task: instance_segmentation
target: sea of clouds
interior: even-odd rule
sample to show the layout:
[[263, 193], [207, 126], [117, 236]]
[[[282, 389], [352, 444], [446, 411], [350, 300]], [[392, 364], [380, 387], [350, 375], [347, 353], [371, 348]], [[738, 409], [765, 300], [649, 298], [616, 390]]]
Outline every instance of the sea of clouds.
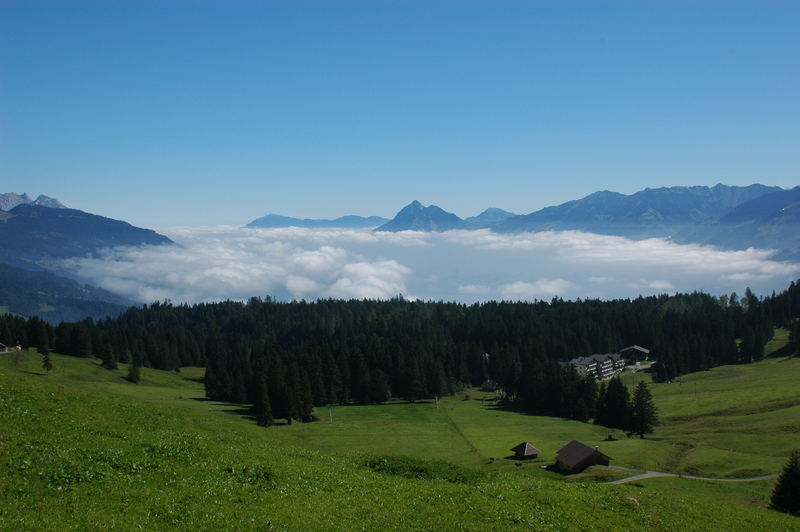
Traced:
[[386, 299], [399, 295], [409, 298], [461, 301], [563, 299], [588, 298], [631, 298], [643, 295], [701, 290], [713, 294], [741, 293], [748, 286], [759, 295], [783, 289], [800, 273], [800, 265], [774, 260], [771, 250], [722, 251], [708, 246], [678, 244], [664, 239], [635, 240], [576, 231], [500, 234], [487, 230], [434, 233], [409, 231], [394, 233], [363, 230], [286, 228], [276, 229], [252, 229], [217, 227], [164, 230], [178, 245], [116, 248], [94, 258], [71, 259], [65, 264], [74, 274], [94, 284], [138, 302], [165, 300], [190, 303], [270, 295], [279, 299], [356, 298]]

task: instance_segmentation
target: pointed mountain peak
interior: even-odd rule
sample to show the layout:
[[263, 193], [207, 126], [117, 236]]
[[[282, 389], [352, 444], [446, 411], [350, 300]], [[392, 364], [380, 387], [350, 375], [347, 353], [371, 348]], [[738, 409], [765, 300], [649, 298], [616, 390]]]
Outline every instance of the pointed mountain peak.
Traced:
[[415, 200], [410, 203], [404, 207], [402, 208], [400, 212], [407, 211], [419, 211], [425, 209], [425, 207], [417, 200]]
[[21, 194], [9, 193], [0, 193], [0, 210], [9, 211], [19, 205], [30, 205], [47, 207], [52, 208], [66, 208], [62, 203], [55, 199], [44, 195], [39, 195], [35, 201], [26, 193]]
[[376, 229], [376, 231], [402, 231], [406, 230], [427, 231], [444, 231], [454, 229], [463, 229], [466, 227], [464, 221], [454, 214], [445, 211], [436, 205], [423, 206], [419, 201], [415, 200], [398, 212], [394, 219]]

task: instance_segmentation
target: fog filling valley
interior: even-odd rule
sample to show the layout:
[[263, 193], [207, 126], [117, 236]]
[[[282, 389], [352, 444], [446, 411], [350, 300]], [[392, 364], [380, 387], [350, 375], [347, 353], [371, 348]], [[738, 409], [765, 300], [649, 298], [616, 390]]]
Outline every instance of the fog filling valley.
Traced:
[[461, 301], [517, 300], [596, 298], [631, 298], [643, 295], [701, 290], [713, 294], [741, 293], [748, 286], [759, 295], [782, 289], [800, 272], [800, 265], [774, 260], [771, 250], [722, 251], [709, 246], [677, 244], [663, 239], [635, 240], [576, 231], [500, 234], [488, 230], [435, 232], [375, 232], [364, 230], [287, 228], [275, 229], [213, 228], [180, 228], [162, 231], [178, 245], [112, 249], [95, 258], [69, 259], [65, 265], [81, 279], [141, 303], [168, 300], [178, 303], [192, 303], [270, 295], [278, 299], [359, 298], [386, 299], [400, 295], [410, 299]]

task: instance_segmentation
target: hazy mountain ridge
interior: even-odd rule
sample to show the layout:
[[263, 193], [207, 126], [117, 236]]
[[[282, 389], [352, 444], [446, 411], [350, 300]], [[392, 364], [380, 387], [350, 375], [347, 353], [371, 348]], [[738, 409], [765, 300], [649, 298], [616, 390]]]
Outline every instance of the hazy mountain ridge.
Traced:
[[125, 222], [72, 209], [56, 209], [40, 206], [19, 204], [10, 211], [11, 216], [0, 221], [0, 262], [28, 269], [56, 269], [59, 260], [70, 257], [80, 257], [97, 253], [100, 249], [118, 246], [159, 245], [173, 243], [170, 239], [151, 230], [135, 227]]
[[468, 229], [477, 229], [489, 227], [494, 224], [516, 216], [517, 214], [498, 208], [488, 208], [476, 216], [473, 216], [463, 219]]
[[54, 325], [62, 321], [78, 321], [88, 317], [99, 319], [119, 314], [134, 303], [107, 291], [47, 272], [37, 272], [0, 264], [0, 307], [6, 307], [8, 311], [27, 317], [38, 316]]
[[495, 231], [577, 230], [635, 238], [666, 237], [673, 235], [684, 227], [713, 221], [742, 203], [783, 189], [756, 184], [745, 187], [730, 186], [719, 184], [712, 187], [699, 186], [687, 187], [667, 187], [643, 190], [630, 195], [607, 191], [596, 192], [583, 198], [504, 220], [492, 226]]
[[268, 214], [245, 225], [246, 228], [282, 228], [291, 227], [314, 228], [350, 228], [355, 229], [376, 227], [386, 223], [389, 219], [378, 216], [373, 216], [365, 217], [353, 215], [347, 215], [339, 217], [335, 219], [303, 219], [273, 214]]
[[170, 239], [151, 230], [138, 228], [124, 222], [65, 207], [58, 201], [43, 195], [32, 201], [27, 195], [2, 194], [4, 205], [12, 205], [10, 212], [0, 211], [0, 306], [11, 312], [25, 316], [38, 316], [52, 323], [63, 321], [77, 321], [89, 317], [97, 319], [118, 314], [134, 303], [107, 291], [52, 273], [61, 271], [61, 259], [97, 254], [101, 249], [117, 246], [127, 246], [173, 244]]
[[592, 233], [619, 236], [638, 240], [655, 237], [672, 239], [680, 243], [712, 244], [724, 249], [769, 248], [778, 250], [778, 259], [800, 260], [800, 186], [790, 190], [765, 185], [733, 186], [718, 184], [712, 187], [705, 186], [648, 188], [629, 195], [606, 190], [593, 193], [583, 198], [544, 208], [526, 215], [518, 215], [494, 208], [464, 220], [433, 205], [425, 207], [416, 200], [402, 209], [392, 220], [375, 231], [444, 231], [454, 229], [476, 229], [487, 228], [497, 232], [527, 232], [576, 230]]
[[686, 229], [675, 236], [678, 242], [700, 242], [730, 249], [745, 249], [749, 247], [769, 248], [778, 250], [777, 258], [788, 260], [800, 260], [800, 186], [787, 190], [778, 190], [743, 203], [728, 212], [711, 223]]

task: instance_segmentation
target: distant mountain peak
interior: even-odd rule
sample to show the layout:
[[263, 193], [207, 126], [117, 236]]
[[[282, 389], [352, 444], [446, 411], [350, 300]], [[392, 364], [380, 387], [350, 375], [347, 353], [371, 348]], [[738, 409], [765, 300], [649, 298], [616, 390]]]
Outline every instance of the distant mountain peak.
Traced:
[[20, 204], [41, 206], [51, 208], [67, 208], [63, 203], [54, 198], [43, 195], [39, 195], [34, 201], [27, 193], [18, 194], [14, 193], [0, 193], [0, 210], [5, 211], [9, 211]]
[[376, 231], [384, 231], [395, 232], [407, 230], [426, 231], [445, 231], [455, 229], [466, 229], [466, 223], [456, 215], [448, 212], [435, 205], [425, 207], [419, 201], [415, 200], [402, 208], [392, 220], [376, 229]]
[[466, 218], [464, 221], [469, 229], [474, 229], [487, 228], [494, 224], [516, 216], [516, 214], [496, 207], [486, 209], [478, 215]]

